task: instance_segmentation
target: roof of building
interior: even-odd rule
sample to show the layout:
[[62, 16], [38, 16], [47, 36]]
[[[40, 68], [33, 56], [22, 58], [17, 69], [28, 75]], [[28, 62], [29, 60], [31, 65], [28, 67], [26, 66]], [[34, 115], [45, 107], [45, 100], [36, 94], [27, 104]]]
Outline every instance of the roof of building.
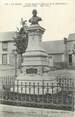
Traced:
[[75, 33], [71, 33], [73, 34], [69, 34], [68, 39], [69, 40], [75, 40]]
[[42, 47], [46, 50], [48, 54], [50, 53], [51, 54], [60, 53], [64, 53], [65, 46], [64, 48], [65, 44], [64, 46], [64, 40], [58, 40], [54, 41], [45, 41], [42, 43]]
[[0, 41], [13, 41], [13, 37], [15, 37], [15, 32], [0, 32]]

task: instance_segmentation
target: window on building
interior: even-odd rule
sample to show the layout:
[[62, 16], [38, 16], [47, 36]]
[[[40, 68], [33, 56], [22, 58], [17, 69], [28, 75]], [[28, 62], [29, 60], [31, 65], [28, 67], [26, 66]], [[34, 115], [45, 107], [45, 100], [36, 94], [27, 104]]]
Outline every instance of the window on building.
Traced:
[[29, 74], [36, 74], [37, 73], [37, 69], [31, 68], [30, 69], [26, 69], [26, 73]]
[[4, 41], [3, 43], [2, 41], [2, 50], [7, 50], [8, 48], [8, 42]]
[[69, 57], [69, 65], [72, 65], [72, 54], [70, 54]]
[[7, 64], [7, 54], [2, 54], [2, 64]]

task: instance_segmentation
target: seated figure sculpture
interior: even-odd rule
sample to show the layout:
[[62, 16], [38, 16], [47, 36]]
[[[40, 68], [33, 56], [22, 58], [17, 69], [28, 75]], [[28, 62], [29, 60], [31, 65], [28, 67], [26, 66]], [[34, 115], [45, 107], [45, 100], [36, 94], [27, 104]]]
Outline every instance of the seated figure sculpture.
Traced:
[[42, 20], [41, 18], [37, 16], [37, 10], [34, 9], [32, 12], [33, 15], [31, 19], [29, 19], [29, 22], [32, 24], [30, 25], [35, 24], [33, 25], [38, 24], [38, 22]]

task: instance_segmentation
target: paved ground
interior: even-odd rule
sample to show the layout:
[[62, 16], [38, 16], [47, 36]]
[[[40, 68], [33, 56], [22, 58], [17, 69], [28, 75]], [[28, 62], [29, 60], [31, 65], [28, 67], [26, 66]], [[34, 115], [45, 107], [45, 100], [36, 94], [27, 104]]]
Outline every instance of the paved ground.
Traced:
[[2, 105], [0, 103], [0, 117], [74, 117], [75, 112], [74, 114], [74, 112], [66, 111], [59, 110], [49, 109], [43, 109], [35, 108], [21, 107], [12, 106]]

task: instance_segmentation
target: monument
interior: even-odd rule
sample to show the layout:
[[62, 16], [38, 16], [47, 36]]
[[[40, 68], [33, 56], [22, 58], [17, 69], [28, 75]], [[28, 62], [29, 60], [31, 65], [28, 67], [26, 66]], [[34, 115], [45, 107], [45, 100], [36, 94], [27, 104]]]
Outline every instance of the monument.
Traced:
[[[41, 18], [37, 16], [37, 12], [38, 11], [34, 10], [32, 12], [33, 17], [32, 15], [32, 18], [29, 19], [30, 25], [27, 29], [28, 35], [28, 46], [25, 53], [23, 55], [23, 65], [22, 63], [23, 70], [22, 68], [23, 72], [23, 79], [34, 80], [32, 79], [36, 80], [40, 79], [38, 80], [43, 80], [43, 75], [48, 72], [49, 68], [48, 59], [48, 55], [44, 49], [43, 49], [41, 45], [42, 38], [43, 32], [44, 34], [45, 29], [39, 25], [39, 21], [43, 20]], [[17, 77], [21, 79], [22, 79], [22, 76]], [[46, 80], [46, 77], [45, 78]]]

